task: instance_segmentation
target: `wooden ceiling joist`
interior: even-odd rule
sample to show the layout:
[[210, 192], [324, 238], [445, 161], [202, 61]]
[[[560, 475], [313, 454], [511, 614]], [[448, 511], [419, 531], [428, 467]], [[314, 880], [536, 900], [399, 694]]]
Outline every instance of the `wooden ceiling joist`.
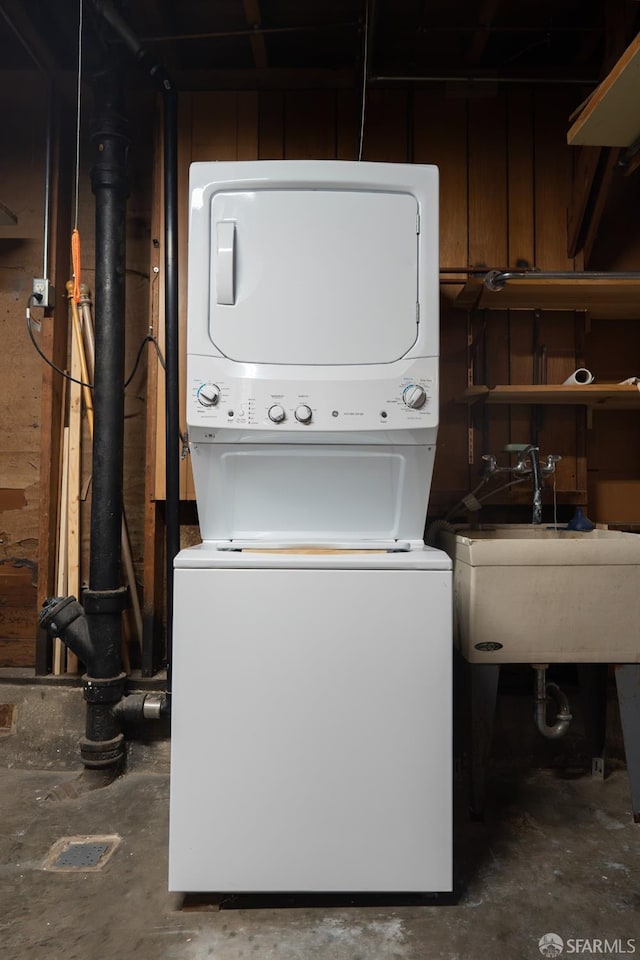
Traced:
[[249, 26], [257, 32], [250, 38], [255, 67], [260, 70], [268, 68], [268, 63], [265, 36], [258, 32], [261, 25], [261, 14], [259, 0], [243, 0], [243, 5], [245, 18]]
[[468, 63], [472, 64], [476, 64], [481, 61], [486, 49], [490, 34], [492, 25], [497, 13], [500, 4], [500, 0], [482, 0], [481, 6], [478, 17], [479, 21], [479, 25], [477, 30], [473, 35], [469, 48], [467, 59]]

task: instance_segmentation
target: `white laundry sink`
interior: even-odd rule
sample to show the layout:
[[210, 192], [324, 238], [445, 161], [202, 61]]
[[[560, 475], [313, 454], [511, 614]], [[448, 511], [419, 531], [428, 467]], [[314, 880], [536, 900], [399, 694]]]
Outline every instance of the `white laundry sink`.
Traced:
[[462, 528], [440, 534], [440, 546], [450, 554], [454, 565], [454, 636], [464, 658], [473, 663], [542, 662], [640, 662], [640, 536], [617, 531], [595, 530], [585, 533], [528, 525], [495, 525], [478, 529]]

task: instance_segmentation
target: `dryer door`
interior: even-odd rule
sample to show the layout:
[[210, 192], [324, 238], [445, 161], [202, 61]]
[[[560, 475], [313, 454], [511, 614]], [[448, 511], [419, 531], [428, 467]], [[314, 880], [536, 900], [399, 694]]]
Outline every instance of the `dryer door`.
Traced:
[[334, 190], [260, 189], [216, 193], [211, 202], [211, 269], [209, 327], [211, 340], [223, 355], [235, 361], [264, 364], [338, 365], [392, 362], [404, 356], [416, 341], [419, 302], [417, 200], [409, 193]]

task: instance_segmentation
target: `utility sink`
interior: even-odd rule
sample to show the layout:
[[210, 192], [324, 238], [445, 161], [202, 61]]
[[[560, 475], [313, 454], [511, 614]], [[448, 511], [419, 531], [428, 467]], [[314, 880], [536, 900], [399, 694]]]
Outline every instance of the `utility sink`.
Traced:
[[465, 527], [441, 533], [439, 545], [451, 555], [454, 572], [454, 617], [456, 642], [465, 658], [472, 663], [640, 662], [640, 535], [599, 529], [585, 533], [532, 525], [497, 525], [473, 529]]

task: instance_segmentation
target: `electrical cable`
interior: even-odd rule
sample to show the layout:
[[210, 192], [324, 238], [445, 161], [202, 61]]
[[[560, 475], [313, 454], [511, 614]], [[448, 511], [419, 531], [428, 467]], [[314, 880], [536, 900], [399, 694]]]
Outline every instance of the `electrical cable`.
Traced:
[[164, 371], [166, 368], [166, 363], [159, 346], [157, 340], [153, 334], [148, 334], [142, 341], [138, 350], [132, 371], [124, 383], [125, 390], [130, 384], [134, 377], [138, 367], [145, 344], [148, 342], [152, 343], [156, 351], [158, 359]]
[[37, 342], [33, 333], [30, 309], [33, 301], [38, 302], [39, 296], [32, 294], [28, 299], [25, 313], [25, 317], [28, 334], [33, 345], [40, 357], [53, 369], [62, 376], [69, 380], [82, 386], [92, 388], [92, 385], [73, 377], [67, 372], [58, 366], [48, 357], [45, 354]]
[[[459, 512], [466, 507], [465, 500], [470, 496], [474, 497], [478, 490], [487, 482], [491, 479], [491, 475], [486, 475], [481, 481], [464, 499], [460, 501], [448, 511], [442, 521], [447, 523]], [[482, 497], [478, 498], [478, 504], [480, 505], [498, 493], [508, 488], [524, 482], [529, 478], [522, 477], [503, 484], [491, 490]]]
[[[31, 342], [43, 361], [61, 376], [75, 383], [93, 390], [93, 384], [75, 378], [57, 365], [43, 352], [34, 335], [30, 310], [32, 303], [38, 303], [38, 295], [32, 295], [28, 298], [25, 315], [27, 329]], [[160, 365], [166, 371], [166, 362], [156, 338], [153, 334], [149, 333], [143, 339], [138, 350], [132, 371], [124, 384], [125, 389], [129, 386], [138, 368], [144, 347], [147, 342], [153, 343]]]

